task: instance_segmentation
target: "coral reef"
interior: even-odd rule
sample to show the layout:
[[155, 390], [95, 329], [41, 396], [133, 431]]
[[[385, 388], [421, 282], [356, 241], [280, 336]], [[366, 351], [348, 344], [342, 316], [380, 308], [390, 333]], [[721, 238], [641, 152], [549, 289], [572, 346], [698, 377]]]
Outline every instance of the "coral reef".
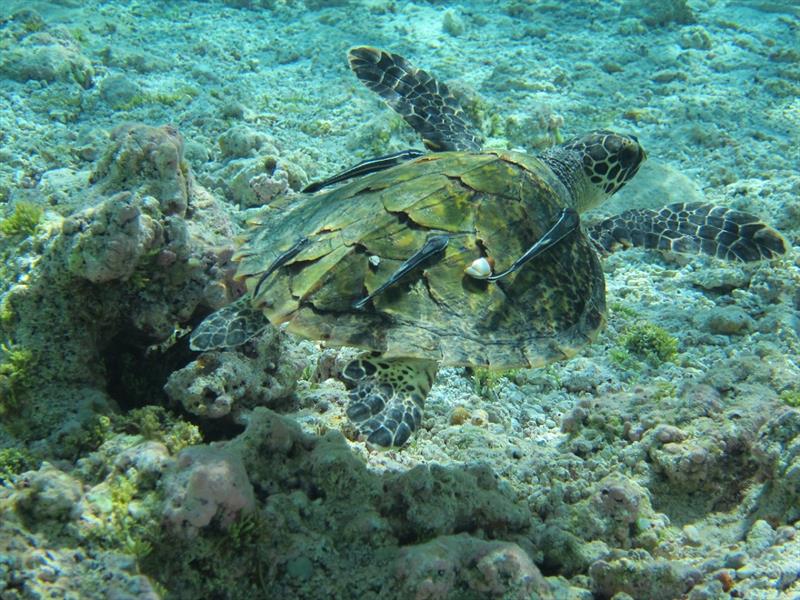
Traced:
[[59, 81], [76, 83], [85, 88], [92, 86], [94, 72], [91, 62], [81, 53], [79, 45], [69, 32], [62, 28], [48, 28], [42, 18], [34, 11], [24, 10], [15, 13], [10, 19], [11, 33], [16, 43], [5, 51], [0, 64], [0, 75], [21, 82], [33, 80], [51, 83]]
[[386, 112], [348, 76], [342, 49], [367, 42], [400, 52], [443, 78], [493, 147], [535, 150], [584, 131], [608, 128], [637, 134], [649, 158], [634, 181], [592, 217], [675, 202], [708, 201], [759, 214], [796, 246], [799, 234], [797, 8], [786, 2], [593, 1], [584, 3], [368, 2], [359, 10], [344, 0], [226, 0], [192, 4], [95, 2], [30, 3], [9, 0], [0, 25], [0, 598], [421, 598], [706, 599], [796, 597], [800, 591], [800, 448], [798, 295], [800, 267], [795, 253], [772, 263], [746, 266], [632, 250], [603, 259], [610, 310], [606, 331], [577, 357], [545, 369], [498, 372], [444, 368], [428, 400], [421, 429], [403, 451], [374, 452], [352, 436], [346, 418], [347, 390], [331, 378], [356, 351], [321, 347], [270, 328], [237, 351], [191, 353], [185, 335], [208, 311], [224, 306], [243, 293], [232, 258], [238, 230], [266, 204], [365, 158], [420, 145], [401, 118]]
[[128, 124], [115, 128], [111, 133], [111, 143], [91, 174], [90, 183], [95, 184], [101, 194], [122, 190], [140, 196], [151, 196], [158, 201], [161, 212], [166, 216], [174, 214], [182, 217], [187, 209], [192, 183], [188, 164], [183, 157], [183, 138], [173, 126], [166, 126], [157, 128], [134, 124]]
[[403, 550], [394, 568], [400, 585], [399, 592], [418, 599], [434, 599], [458, 596], [466, 599], [471, 598], [502, 597], [548, 599], [553, 597], [549, 587], [537, 568], [523, 550], [515, 544], [504, 542], [488, 542], [476, 539], [465, 534], [438, 537], [429, 542], [409, 547]]
[[637, 1], [629, 0], [622, 3], [620, 11], [620, 16], [634, 16], [640, 19], [648, 26], [662, 26], [674, 23], [695, 23], [695, 17], [690, 7], [685, 0], [643, 0]]
[[16, 500], [18, 509], [29, 517], [38, 520], [61, 520], [66, 521], [74, 519], [78, 501], [82, 491], [80, 482], [45, 462], [37, 471], [30, 472], [22, 476], [19, 480], [21, 491]]
[[[199, 219], [205, 217], [201, 209], [214, 203], [207, 194], [193, 183], [181, 154], [182, 142], [175, 129], [128, 125], [118, 130], [95, 170], [94, 183], [85, 191], [92, 206], [46, 226], [16, 247], [33, 256], [17, 279], [3, 294], [3, 334], [13, 342], [13, 352], [3, 353], [11, 357], [26, 351], [34, 360], [23, 379], [21, 368], [7, 374], [4, 399], [13, 391], [15, 411], [5, 411], [6, 433], [28, 441], [47, 439], [56, 455], [67, 456], [76, 445], [63, 443], [66, 437], [89, 439], [95, 415], [112, 412], [113, 403], [126, 400], [107, 396], [108, 367], [119, 367], [119, 378], [133, 378], [133, 371], [145, 369], [145, 350], [148, 345], [167, 341], [216, 285], [205, 271], [217, 262], [210, 242], [221, 240], [214, 231], [226, 226], [217, 222], [201, 236], [196, 235], [204, 224], [184, 218], [190, 197]], [[119, 348], [107, 349], [119, 335], [138, 336], [141, 365], [118, 360]], [[17, 363], [4, 359], [4, 368]]]
[[90, 600], [100, 600], [108, 598], [108, 590], [114, 590], [118, 597], [140, 600], [156, 600], [161, 597], [156, 587], [144, 576], [138, 573], [136, 562], [131, 556], [123, 553], [107, 552], [88, 553], [79, 547], [63, 547], [55, 548], [47, 537], [32, 534], [25, 528], [5, 518], [0, 523], [0, 554], [3, 558], [0, 568], [0, 595], [9, 600], [15, 600], [33, 597], [72, 597]]
[[[337, 431], [319, 438], [303, 433], [296, 423], [263, 407], [250, 412], [246, 431], [223, 447], [198, 446], [182, 451], [173, 470], [165, 472], [165, 519], [179, 528], [169, 546], [155, 546], [144, 564], [160, 564], [159, 575], [174, 585], [179, 597], [193, 597], [204, 589], [226, 589], [230, 597], [243, 597], [250, 593], [286, 594], [301, 598], [324, 594], [361, 595], [376, 585], [388, 590], [399, 584], [409, 591], [421, 583], [409, 573], [429, 569], [429, 552], [422, 546], [411, 545], [401, 552], [397, 541], [408, 543], [435, 538], [430, 547], [446, 546], [452, 570], [470, 572], [472, 590], [476, 593], [518, 593], [549, 590], [525, 552], [513, 543], [483, 541], [526, 530], [529, 514], [515, 506], [492, 473], [481, 467], [465, 470], [421, 466], [406, 474], [380, 475], [369, 472]], [[244, 574], [228, 573], [218, 560], [221, 552], [245, 552], [255, 567]], [[187, 564], [204, 565], [213, 576], [200, 582], [187, 568]], [[351, 568], [342, 572], [338, 556], [346, 556]], [[394, 573], [398, 582], [384, 582], [381, 573]], [[335, 584], [324, 574], [332, 570], [341, 574]], [[270, 570], [268, 579], [256, 575]]]
[[181, 404], [187, 412], [204, 418], [215, 419], [229, 415], [237, 422], [242, 412], [259, 405], [272, 406], [281, 401], [289, 399], [308, 363], [308, 354], [300, 349], [297, 344], [273, 328], [269, 328], [251, 344], [252, 351], [245, 354], [234, 352], [213, 352], [204, 354], [184, 367], [171, 373], [164, 387], [165, 392], [173, 401]]
[[759, 430], [758, 439], [754, 445], [754, 454], [768, 480], [764, 501], [759, 510], [760, 514], [788, 522], [795, 522], [800, 516], [800, 506], [797, 501], [800, 496], [800, 424], [800, 411], [793, 409], [780, 411]]
[[589, 569], [593, 584], [593, 592], [602, 597], [611, 597], [621, 592], [625, 593], [634, 598], [646, 598], [656, 600], [672, 600], [682, 596], [701, 580], [700, 572], [686, 564], [670, 561], [650, 559], [645, 553], [626, 553], [595, 562]]

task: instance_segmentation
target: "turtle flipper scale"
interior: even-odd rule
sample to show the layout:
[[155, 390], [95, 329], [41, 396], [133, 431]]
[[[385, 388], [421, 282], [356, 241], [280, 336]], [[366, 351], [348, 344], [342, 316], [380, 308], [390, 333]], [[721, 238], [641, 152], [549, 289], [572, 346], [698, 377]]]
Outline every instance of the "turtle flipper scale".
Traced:
[[349, 390], [350, 403], [346, 414], [369, 443], [384, 447], [399, 447], [404, 445], [421, 423], [424, 402], [431, 387], [437, 368], [436, 362], [422, 359], [400, 358], [390, 359], [379, 357], [361, 357], [348, 363], [342, 373], [341, 378]]
[[728, 260], [747, 262], [773, 258], [786, 253], [786, 243], [779, 233], [751, 214], [726, 207], [702, 203], [675, 203], [658, 210], [641, 209], [629, 210], [588, 227], [588, 234], [601, 252], [608, 253], [621, 248], [636, 247], [691, 254], [705, 254]]
[[269, 322], [263, 312], [252, 307], [249, 296], [244, 296], [238, 300], [218, 310], [211, 314], [195, 328], [190, 337], [190, 348], [195, 351], [205, 351], [232, 348], [243, 344], [257, 335], [268, 326]]
[[352, 48], [347, 55], [351, 69], [364, 84], [383, 98], [422, 138], [427, 148], [433, 151], [457, 150], [464, 151], [480, 151], [483, 142], [482, 138], [465, 118], [463, 109], [447, 87], [425, 71], [415, 67], [402, 57], [376, 48], [363, 46]]

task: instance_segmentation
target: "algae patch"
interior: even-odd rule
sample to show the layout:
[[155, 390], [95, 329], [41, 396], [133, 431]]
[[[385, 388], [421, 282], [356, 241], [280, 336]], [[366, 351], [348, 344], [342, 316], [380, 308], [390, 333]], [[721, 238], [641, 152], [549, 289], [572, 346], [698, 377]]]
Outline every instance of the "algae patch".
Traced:
[[35, 232], [43, 216], [43, 211], [41, 207], [29, 202], [19, 202], [14, 206], [14, 211], [11, 215], [0, 221], [0, 234], [6, 237], [29, 236]]
[[678, 341], [663, 328], [648, 322], [640, 321], [632, 325], [623, 333], [618, 346], [610, 351], [610, 356], [613, 361], [623, 366], [630, 363], [632, 358], [640, 359], [655, 367], [674, 360], [678, 352]]
[[0, 418], [4, 418], [19, 406], [21, 394], [29, 387], [35, 360], [34, 354], [28, 349], [10, 343], [0, 345]]

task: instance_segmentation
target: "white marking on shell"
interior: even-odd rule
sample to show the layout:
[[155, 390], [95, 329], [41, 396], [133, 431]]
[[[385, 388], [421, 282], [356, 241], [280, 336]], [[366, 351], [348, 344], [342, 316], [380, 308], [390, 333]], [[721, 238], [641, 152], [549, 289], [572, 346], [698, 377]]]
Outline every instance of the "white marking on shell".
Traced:
[[371, 255], [368, 259], [369, 263], [373, 266], [376, 267], [380, 264], [381, 260], [379, 256], [375, 255]]
[[486, 279], [492, 275], [492, 267], [489, 261], [484, 256], [473, 261], [465, 270], [466, 274], [476, 279]]

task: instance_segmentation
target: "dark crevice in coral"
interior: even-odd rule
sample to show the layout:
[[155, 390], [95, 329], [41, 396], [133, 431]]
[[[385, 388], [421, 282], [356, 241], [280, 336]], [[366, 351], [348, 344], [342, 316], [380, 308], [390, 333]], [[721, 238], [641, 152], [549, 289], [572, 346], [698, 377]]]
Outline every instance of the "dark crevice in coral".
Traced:
[[107, 392], [123, 413], [149, 405], [165, 406], [174, 411], [183, 419], [196, 425], [200, 431], [204, 441], [208, 442], [232, 439], [244, 431], [244, 425], [235, 423], [229, 419], [204, 419], [188, 412], [182, 406], [172, 404], [164, 391], [164, 387], [170, 374], [184, 367], [197, 357], [198, 353], [189, 348], [188, 336], [184, 336], [163, 351], [152, 348], [153, 341], [137, 332], [128, 330], [120, 333], [111, 340], [104, 355], [104, 365], [106, 370]]
[[126, 412], [133, 409], [155, 404], [167, 406], [169, 402], [163, 388], [169, 376], [172, 372], [185, 366], [197, 355], [189, 349], [187, 336], [178, 340], [171, 346], [162, 351], [158, 349], [147, 350], [153, 342], [135, 331], [124, 330], [111, 339], [103, 355], [106, 372], [107, 391], [122, 411]]
[[557, 563], [552, 560], [548, 560], [546, 556], [542, 562], [537, 563], [537, 566], [544, 577], [550, 577], [565, 576], [563, 565]]
[[200, 430], [204, 441], [207, 443], [218, 441], [226, 441], [235, 438], [245, 430], [245, 426], [234, 422], [230, 418], [212, 419], [203, 419], [189, 413], [181, 409], [180, 413], [183, 418], [194, 423]]
[[[199, 324], [215, 311], [215, 310], [201, 303], [197, 305], [190, 318], [183, 326], [192, 331], [196, 329]], [[188, 348], [188, 336], [185, 336], [186, 342]]]

